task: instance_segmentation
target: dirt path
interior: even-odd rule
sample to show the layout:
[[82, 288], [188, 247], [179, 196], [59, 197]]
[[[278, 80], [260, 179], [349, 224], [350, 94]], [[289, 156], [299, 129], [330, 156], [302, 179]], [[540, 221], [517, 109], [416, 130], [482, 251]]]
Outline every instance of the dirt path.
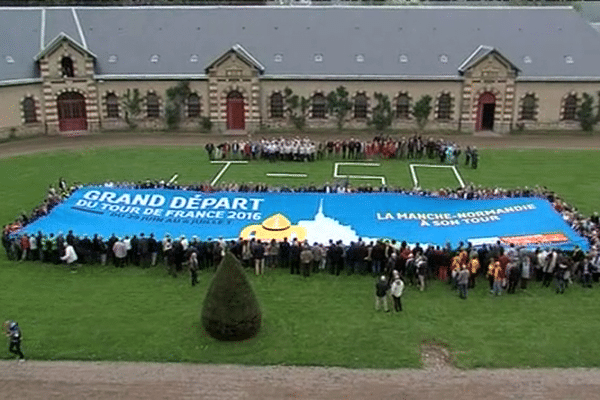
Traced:
[[[170, 146], [201, 146], [210, 141], [217, 143], [228, 140], [243, 140], [249, 136], [231, 136], [178, 133], [174, 134], [158, 133], [128, 133], [112, 133], [92, 134], [72, 137], [66, 136], [45, 136], [11, 141], [0, 144], [0, 158], [31, 154], [48, 151], [80, 149], [94, 147]], [[553, 135], [522, 135], [518, 136], [466, 135], [434, 136], [448, 139], [463, 145], [474, 145], [480, 148], [522, 148], [571, 149], [600, 149], [600, 135], [589, 136], [577, 134], [563, 136]], [[323, 140], [354, 137], [369, 140], [374, 136], [370, 133], [356, 135], [342, 134], [312, 135], [316, 140]]]
[[585, 369], [558, 370], [484, 370], [462, 371], [450, 369], [440, 370], [352, 370], [336, 368], [290, 367], [258, 367], [140, 363], [45, 362], [29, 361], [24, 363], [1, 361], [0, 366], [0, 390], [4, 399], [48, 400], [53, 399], [220, 399], [354, 399], [358, 400], [373, 399], [438, 399], [449, 400], [480, 399], [524, 399], [529, 400], [600, 399], [600, 375], [597, 370]]
[[[0, 361], [0, 391], [2, 398], [14, 400], [59, 399], [252, 399], [356, 399], [401, 400], [441, 399], [445, 400], [492, 399], [561, 400], [565, 399], [600, 400], [600, 369], [538, 369], [480, 370], [460, 371], [448, 364], [446, 356], [431, 348], [424, 348], [423, 355], [424, 370], [353, 370], [338, 368], [292, 367], [255, 367], [178, 364], [91, 362]], [[196, 135], [136, 134], [92, 134], [80, 137], [45, 137], [21, 140], [0, 144], [0, 159], [48, 151], [78, 149], [91, 147], [170, 146], [189, 146], [232, 139], [221, 136]], [[450, 137], [456, 142], [486, 148], [600, 149], [600, 136], [530, 136], [485, 137], [462, 135]], [[328, 135], [333, 138], [342, 136]]]

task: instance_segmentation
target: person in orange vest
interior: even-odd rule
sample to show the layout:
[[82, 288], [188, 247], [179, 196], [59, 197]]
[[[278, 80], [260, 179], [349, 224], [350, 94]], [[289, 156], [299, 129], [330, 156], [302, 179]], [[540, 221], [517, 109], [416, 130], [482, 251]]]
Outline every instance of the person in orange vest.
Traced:
[[29, 238], [27, 234], [23, 234], [20, 238], [20, 244], [22, 253], [21, 254], [21, 261], [29, 260], [30, 258], [30, 245]]
[[473, 255], [469, 261], [468, 265], [468, 269], [470, 273], [469, 280], [469, 288], [474, 288], [475, 286], [475, 279], [478, 272], [480, 268], [480, 264], [477, 256]]
[[490, 261], [489, 266], [488, 264], [487, 274], [486, 274], [488, 279], [490, 292], [493, 292], [494, 278], [494, 269], [496, 260], [497, 259], [493, 258]]
[[452, 287], [453, 289], [457, 289], [457, 283], [456, 281], [459, 270], [460, 272], [461, 266], [461, 259], [460, 255], [459, 255], [452, 257], [451, 266], [451, 281]]
[[505, 278], [505, 272], [501, 265], [500, 261], [495, 261], [494, 266], [492, 271], [494, 280], [493, 287], [493, 294], [497, 296], [501, 295], [504, 284]]
[[466, 251], [467, 250], [462, 250], [459, 254], [460, 262], [461, 266], [465, 265], [466, 266], [468, 262], [468, 255]]

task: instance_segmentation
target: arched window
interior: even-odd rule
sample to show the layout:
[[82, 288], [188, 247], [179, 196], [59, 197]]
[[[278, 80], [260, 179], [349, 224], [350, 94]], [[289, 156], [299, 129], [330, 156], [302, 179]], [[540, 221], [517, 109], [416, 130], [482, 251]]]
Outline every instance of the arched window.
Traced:
[[444, 93], [439, 96], [438, 101], [438, 110], [437, 119], [442, 120], [450, 120], [452, 117], [452, 100], [450, 94]]
[[195, 118], [199, 117], [201, 113], [200, 98], [196, 93], [191, 93], [188, 98], [187, 103], [187, 113], [189, 118]]
[[148, 93], [146, 98], [147, 112], [147, 117], [150, 118], [159, 118], [160, 114], [160, 107], [159, 100], [158, 96], [154, 93]]
[[410, 99], [407, 93], [402, 93], [398, 96], [397, 100], [396, 117], [400, 119], [409, 119], [410, 117]]
[[74, 66], [73, 61], [70, 57], [66, 56], [61, 59], [61, 68], [62, 76], [65, 77], [74, 77]]
[[572, 121], [576, 120], [577, 108], [577, 96], [574, 94], [570, 94], [565, 98], [564, 102], [563, 115], [562, 119], [568, 121]]
[[522, 100], [521, 107], [521, 120], [535, 120], [536, 114], [536, 100], [535, 95], [531, 94], [527, 94]]
[[312, 118], [319, 118], [321, 119], [326, 118], [326, 99], [324, 95], [319, 93], [318, 93], [313, 96], [312, 101]]
[[271, 95], [270, 102], [270, 108], [271, 118], [284, 118], [284, 100], [283, 96], [280, 92], [276, 92]]
[[23, 108], [24, 118], [25, 123], [33, 123], [37, 122], [37, 117], [36, 110], [35, 101], [33, 97], [26, 97], [23, 101], [23, 105], [22, 103]]
[[355, 96], [354, 105], [354, 118], [359, 119], [366, 119], [367, 117], [367, 113], [368, 103], [367, 96], [364, 94], [359, 94]]
[[106, 103], [107, 117], [110, 118], [119, 118], [119, 108], [118, 97], [117, 95], [113, 93], [109, 93], [106, 97]]

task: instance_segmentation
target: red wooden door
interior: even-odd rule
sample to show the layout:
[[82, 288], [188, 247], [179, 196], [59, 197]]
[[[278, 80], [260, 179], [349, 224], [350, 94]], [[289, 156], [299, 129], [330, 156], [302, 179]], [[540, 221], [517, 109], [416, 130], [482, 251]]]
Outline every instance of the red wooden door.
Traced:
[[[495, 95], [489, 92], [485, 92], [480, 95], [478, 102], [478, 107], [476, 123], [476, 130], [478, 131], [486, 129], [491, 129], [493, 126], [493, 115], [492, 118], [492, 126], [484, 126], [484, 108], [488, 112], [492, 112], [493, 114], [494, 107], [490, 107], [490, 105], [495, 105]], [[486, 118], [486, 122], [488, 122], [490, 116], [485, 114]]]
[[243, 96], [239, 92], [235, 91], [230, 93], [227, 97], [227, 129], [236, 130], [241, 130], [245, 129], [245, 121], [244, 100]]
[[74, 92], [62, 93], [58, 98], [58, 108], [59, 130], [62, 131], [83, 131], [87, 130], [87, 123], [85, 99], [81, 94]]

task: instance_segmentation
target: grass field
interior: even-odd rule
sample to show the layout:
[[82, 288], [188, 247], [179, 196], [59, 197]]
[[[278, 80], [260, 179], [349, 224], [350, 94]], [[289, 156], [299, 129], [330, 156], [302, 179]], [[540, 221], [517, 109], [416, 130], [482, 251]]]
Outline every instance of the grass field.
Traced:
[[[23, 327], [25, 338], [23, 347], [27, 356], [37, 359], [126, 360], [184, 361], [214, 363], [320, 365], [379, 368], [419, 366], [419, 344], [426, 340], [446, 343], [455, 352], [457, 365], [465, 368], [524, 366], [537, 367], [600, 366], [600, 343], [595, 339], [600, 323], [595, 316], [600, 295], [597, 289], [588, 291], [575, 287], [562, 296], [537, 286], [514, 296], [490, 298], [483, 281], [467, 301], [461, 301], [445, 284], [435, 283], [425, 294], [409, 289], [404, 300], [406, 311], [401, 316], [373, 312], [373, 281], [371, 277], [319, 275], [306, 280], [275, 270], [262, 279], [252, 278], [264, 311], [264, 328], [256, 339], [241, 343], [219, 343], [203, 336], [199, 324], [199, 310], [211, 273], [203, 272], [200, 286], [192, 289], [185, 278], [169, 278], [163, 269], [140, 270], [87, 267], [73, 275], [59, 267], [30, 263], [8, 263], [3, 252], [0, 258], [0, 318], [16, 318]], [[134, 181], [144, 179], [167, 179], [177, 171], [181, 183], [211, 181], [223, 166], [208, 163], [203, 148], [193, 148], [93, 149], [74, 152], [63, 151], [1, 160], [0, 195], [0, 219], [6, 223], [41, 202], [48, 186], [62, 176], [70, 182]], [[484, 186], [498, 185], [509, 188], [540, 185], [549, 187], [586, 214], [599, 209], [600, 187], [597, 174], [600, 169], [599, 151], [501, 150], [482, 150], [479, 170], [458, 167], [465, 181]], [[272, 164], [265, 162], [231, 166], [220, 180], [293, 185], [333, 182], [333, 160], [311, 163]], [[342, 166], [340, 174], [385, 176], [389, 186], [412, 187], [407, 161], [386, 161], [378, 167]], [[457, 181], [448, 170], [422, 170], [417, 171], [423, 187], [456, 187]], [[267, 178], [268, 172], [307, 173], [307, 178]], [[351, 179], [354, 185], [369, 181]]]
[[[204, 150], [200, 148], [89, 149], [80, 151], [62, 151], [0, 160], [0, 168], [4, 173], [0, 179], [0, 196], [3, 200], [3, 206], [0, 210], [0, 221], [10, 222], [22, 211], [28, 210], [41, 202], [49, 184], [55, 184], [61, 175], [70, 182], [102, 182], [108, 179], [116, 181], [134, 181], [146, 179], [169, 179], [174, 172], [180, 173], [180, 183], [211, 182], [223, 166], [209, 163]], [[480, 166], [476, 171], [459, 164], [459, 171], [465, 181], [488, 187], [498, 185], [507, 188], [545, 186], [557, 192], [566, 200], [587, 214], [599, 209], [600, 187], [597, 182], [600, 169], [600, 152], [596, 150], [582, 151], [541, 150], [481, 150]], [[334, 163], [346, 160], [329, 160], [311, 163], [284, 163], [254, 162], [249, 165], [232, 165], [222, 176], [218, 182], [248, 182], [295, 186], [331, 182], [337, 180], [333, 177]], [[339, 172], [346, 175], [367, 175], [384, 176], [389, 186], [413, 187], [407, 161], [389, 161], [374, 161], [382, 163], [380, 167], [341, 166]], [[449, 170], [417, 168], [417, 173], [424, 188], [456, 187], [458, 183]], [[287, 173], [306, 173], [308, 178], [283, 178], [266, 176], [268, 172]], [[353, 185], [365, 184], [380, 185], [380, 180], [349, 179]]]
[[437, 282], [423, 294], [410, 287], [404, 297], [402, 314], [375, 312], [373, 308], [373, 279], [369, 277], [314, 275], [307, 279], [277, 269], [260, 278], [251, 277], [263, 309], [263, 328], [256, 338], [241, 343], [221, 343], [206, 337], [199, 325], [200, 306], [212, 273], [205, 272], [200, 275], [200, 285], [192, 289], [187, 277], [171, 278], [161, 268], [148, 270], [84, 267], [76, 274], [69, 274], [64, 268], [33, 263], [16, 264], [2, 261], [0, 302], [5, 316], [17, 316], [24, 333], [24, 351], [29, 358], [44, 359], [116, 360], [254, 364], [315, 365], [378, 368], [419, 367], [419, 345], [424, 341], [447, 343], [459, 367], [537, 367], [600, 366], [600, 344], [594, 339], [600, 327], [596, 314], [600, 291], [574, 287], [561, 296], [539, 286], [513, 296], [491, 298], [482, 279], [467, 301], [460, 300], [445, 284]]

